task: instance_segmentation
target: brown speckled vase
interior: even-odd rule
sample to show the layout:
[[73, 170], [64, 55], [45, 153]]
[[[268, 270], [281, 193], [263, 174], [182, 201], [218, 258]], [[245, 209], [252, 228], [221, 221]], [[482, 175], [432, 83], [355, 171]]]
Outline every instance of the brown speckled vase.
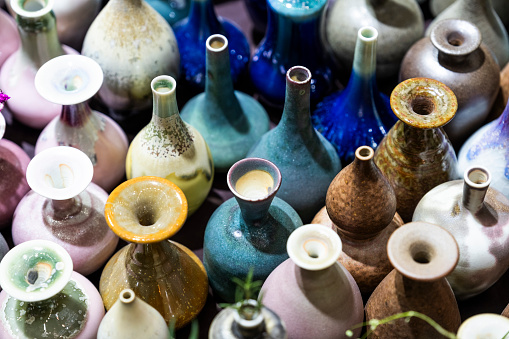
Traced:
[[107, 311], [113, 306], [122, 290], [128, 288], [133, 290], [136, 296], [149, 304], [161, 313], [168, 324], [174, 318], [176, 329], [180, 328], [192, 320], [203, 309], [208, 293], [208, 279], [203, 265], [197, 256], [183, 245], [167, 240], [181, 228], [187, 216], [187, 202], [183, 193], [176, 185], [163, 178], [146, 176], [128, 180], [119, 186], [110, 194], [105, 209], [105, 215], [109, 226], [121, 238], [132, 243], [124, 247], [111, 258], [102, 272], [99, 289]]
[[469, 136], [484, 124], [499, 91], [500, 85], [500, 69], [490, 50], [482, 41], [481, 34], [477, 27], [469, 22], [463, 20], [449, 19], [438, 22], [431, 32], [430, 37], [426, 37], [415, 43], [405, 56], [401, 65], [400, 74], [400, 80], [416, 77], [425, 77], [434, 79], [444, 83], [453, 91], [457, 98], [458, 108], [454, 119], [443, 128], [457, 150]]
[[403, 224], [401, 217], [396, 213], [396, 198], [393, 188], [388, 181], [373, 162], [374, 150], [368, 146], [361, 146], [356, 150], [354, 161], [340, 172], [331, 183], [327, 192], [326, 205], [315, 217], [312, 222], [322, 224], [331, 227], [339, 234], [343, 244], [343, 251], [338, 261], [352, 274], [362, 293], [371, 293], [387, 274], [391, 272], [393, 268], [388, 259], [386, 248], [387, 241], [394, 230]]
[[420, 199], [430, 190], [441, 183], [454, 179], [457, 160], [454, 150], [447, 136], [441, 127], [446, 124], [453, 118], [457, 108], [457, 101], [453, 92], [442, 83], [436, 80], [425, 78], [413, 78], [401, 82], [392, 92], [390, 102], [394, 113], [400, 120], [392, 127], [375, 152], [374, 162], [388, 179], [394, 189], [397, 200], [397, 211], [405, 222], [411, 221], [413, 212]]
[[507, 306], [506, 306], [501, 315], [506, 317], [509, 318], [509, 305]]
[[[367, 322], [373, 319], [382, 319], [400, 312], [415, 311], [422, 313], [430, 317], [447, 330], [454, 333], [458, 330], [461, 322], [458, 306], [451, 288], [444, 277], [454, 269], [459, 257], [459, 250], [453, 236], [448, 232], [439, 226], [422, 222], [413, 222], [402, 226], [395, 231], [390, 238], [387, 245], [388, 256], [395, 268], [380, 284], [375, 290], [367, 302], [365, 308]], [[372, 333], [368, 330], [369, 338], [436, 338], [440, 336], [433, 327], [423, 320], [416, 318], [411, 318], [409, 322], [402, 319], [378, 326]]]

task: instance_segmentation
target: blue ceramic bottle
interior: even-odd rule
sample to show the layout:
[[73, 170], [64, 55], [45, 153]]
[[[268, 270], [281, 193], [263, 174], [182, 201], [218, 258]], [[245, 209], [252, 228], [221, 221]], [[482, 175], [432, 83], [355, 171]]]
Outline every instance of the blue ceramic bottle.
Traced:
[[231, 72], [234, 85], [238, 81], [243, 72], [247, 72], [247, 68], [250, 56], [250, 49], [246, 38], [237, 26], [223, 18], [218, 18], [214, 10], [213, 4], [213, 0], [192, 0], [189, 16], [175, 24], [174, 31], [178, 44], [181, 57], [180, 78], [179, 84], [189, 88], [192, 91], [196, 93], [202, 92], [205, 88], [206, 75], [205, 70], [206, 59], [205, 46], [206, 39], [213, 34], [222, 34], [228, 39], [231, 62]]
[[146, 2], [160, 14], [161, 14], [166, 21], [172, 26], [177, 22], [184, 18], [188, 15], [190, 7], [190, 0], [145, 0]]
[[260, 137], [269, 130], [269, 119], [265, 110], [255, 99], [248, 95], [234, 90], [233, 84], [230, 73], [230, 61], [228, 47], [228, 40], [224, 36], [217, 34], [209, 37], [206, 42], [206, 66], [207, 76], [205, 92], [197, 95], [186, 104], [182, 110], [181, 115], [182, 119], [194, 127], [201, 133], [208, 145], [212, 154], [215, 169], [220, 172], [226, 172], [235, 162], [244, 158], [249, 150]]
[[329, 185], [341, 168], [341, 163], [334, 147], [319, 133], [311, 126], [310, 109], [310, 98], [312, 82], [311, 73], [306, 67], [296, 66], [289, 69], [286, 76], [286, 96], [284, 109], [280, 123], [273, 129], [265, 134], [255, 146], [249, 151], [248, 156], [264, 158], [276, 164], [285, 178], [277, 195], [287, 202], [297, 211], [304, 222], [309, 222], [325, 203], [325, 197]]
[[331, 72], [325, 59], [326, 54], [320, 38], [320, 29], [322, 14], [328, 0], [307, 1], [303, 0], [267, 0], [268, 16], [268, 24], [265, 37], [255, 52], [250, 65], [250, 76], [256, 92], [260, 94], [262, 99], [273, 105], [283, 106], [285, 99], [285, 77], [288, 69], [296, 65], [302, 65], [308, 68], [313, 75], [311, 82], [311, 101], [316, 104], [331, 90], [332, 83]]
[[235, 163], [229, 171], [227, 179], [228, 185], [234, 196], [219, 206], [209, 220], [205, 232], [203, 254], [203, 262], [212, 288], [215, 296], [227, 302], [234, 302], [236, 285], [232, 280], [233, 277], [244, 278], [253, 267], [253, 280], [265, 280], [268, 276], [277, 266], [288, 258], [286, 243], [289, 235], [298, 227], [302, 226], [302, 222], [295, 210], [282, 200], [275, 196], [281, 184], [281, 174], [278, 168], [272, 163], [264, 159], [254, 158], [248, 158]]
[[353, 68], [348, 85], [345, 89], [329, 96], [319, 103], [313, 113], [312, 120], [314, 127], [328, 140], [333, 144], [337, 151], [343, 164], [349, 164], [355, 157], [355, 152], [358, 147], [368, 145], [375, 150], [380, 142], [397, 120], [390, 106], [389, 98], [378, 91], [376, 83], [376, 51], [378, 32], [375, 28], [367, 26], [359, 29], [357, 39], [354, 57]]

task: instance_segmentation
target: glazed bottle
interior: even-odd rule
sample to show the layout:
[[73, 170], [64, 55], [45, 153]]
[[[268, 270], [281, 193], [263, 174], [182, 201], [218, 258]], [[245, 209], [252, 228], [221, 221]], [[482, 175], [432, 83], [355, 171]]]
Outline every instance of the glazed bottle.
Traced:
[[431, 22], [426, 31], [428, 37], [437, 23], [442, 20], [449, 19], [459, 19], [468, 21], [475, 25], [480, 31], [482, 36], [482, 40], [492, 52], [501, 69], [504, 67], [509, 60], [509, 40], [507, 32], [500, 19], [493, 8], [491, 0], [458, 0], [441, 13]]
[[455, 180], [441, 184], [426, 194], [416, 207], [413, 218], [414, 221], [423, 221], [440, 225], [451, 232], [458, 243], [460, 250], [459, 263], [453, 272], [449, 274], [447, 278], [457, 298], [465, 299], [483, 292], [496, 282], [506, 271], [509, 267], [509, 249], [505, 245], [509, 240], [509, 236], [504, 230], [509, 227], [509, 199], [496, 189], [490, 188], [491, 175], [484, 167], [473, 167], [466, 170], [464, 174], [464, 180]]
[[20, 42], [20, 38], [16, 26], [15, 20], [10, 16], [2, 9], [0, 9], [0, 40], [2, 43], [0, 46], [0, 68], [7, 58], [19, 48]]
[[250, 49], [248, 41], [240, 29], [228, 20], [218, 17], [215, 12], [212, 0], [191, 0], [191, 5], [189, 16], [176, 24], [174, 28], [180, 51], [182, 60], [180, 70], [180, 83], [186, 91], [196, 94], [204, 91], [207, 77], [206, 70], [206, 51], [205, 44], [208, 37], [214, 34], [220, 34], [225, 36], [228, 40], [230, 59], [231, 78], [234, 84], [238, 83], [247, 70], [250, 54]]
[[167, 323], [174, 320], [177, 329], [191, 321], [203, 309], [208, 293], [208, 284], [206, 272], [199, 258], [185, 246], [166, 239], [177, 233], [187, 218], [187, 201], [182, 191], [173, 183], [163, 178], [146, 176], [129, 180], [121, 184], [110, 194], [105, 209], [105, 215], [109, 226], [119, 237], [130, 243], [117, 252], [107, 263], [102, 273], [99, 287], [106, 309], [112, 308], [122, 290], [128, 288], [133, 290], [136, 296], [156, 309], [164, 318]]
[[60, 246], [52, 241], [40, 240], [33, 240], [19, 245], [10, 250], [0, 263], [0, 284], [4, 290], [0, 293], [0, 337], [4, 339], [27, 338], [63, 338], [84, 339], [95, 338], [101, 321], [104, 315], [104, 306], [98, 291], [90, 281], [78, 273], [73, 271], [73, 263], [68, 253]]
[[[337, 260], [341, 253], [341, 240], [335, 232], [325, 226], [312, 224], [300, 227], [291, 234], [288, 240], [287, 249], [290, 258], [283, 262], [272, 272], [263, 285], [261, 290], [264, 305], [278, 314], [285, 324], [289, 338], [311, 338], [315, 337], [324, 339], [341, 337], [347, 330], [362, 322], [364, 316], [362, 299], [358, 287], [353, 278], [348, 272]], [[357, 338], [360, 334], [360, 327], [353, 331], [353, 337]]]
[[180, 62], [180, 55], [176, 39], [170, 26], [163, 17], [143, 0], [113, 0], [107, 2], [88, 30], [83, 45], [82, 54], [91, 58], [98, 62], [105, 74], [103, 84], [98, 94], [103, 103], [109, 108], [111, 117], [120, 122], [129, 121], [131, 117], [136, 116], [151, 106], [152, 100], [149, 84], [154, 77], [163, 74], [168, 74], [174, 77], [178, 77]]
[[274, 164], [264, 159], [254, 158], [248, 158], [239, 161], [231, 167], [228, 173], [228, 186], [235, 197], [228, 200], [218, 207], [208, 222], [205, 231], [203, 251], [203, 262], [208, 275], [210, 284], [215, 296], [227, 302], [234, 302], [236, 285], [232, 279], [246, 276], [253, 268], [253, 281], [259, 280], [264, 281], [277, 266], [288, 258], [285, 248], [286, 242], [291, 232], [298, 227], [302, 226], [302, 221], [293, 208], [284, 201], [275, 197], [282, 181], [282, 175]]
[[[287, 339], [286, 327], [277, 314], [262, 305], [259, 311], [256, 307], [258, 301], [251, 299], [246, 301], [237, 309], [230, 307], [226, 308], [216, 315], [210, 326], [208, 336], [209, 339], [237, 339], [260, 338], [283, 339]], [[255, 310], [254, 314], [250, 314], [254, 311], [244, 312], [244, 308], [250, 308]]]
[[173, 27], [175, 23], [187, 17], [189, 13], [191, 0], [145, 0], [151, 6]]
[[353, 63], [357, 37], [352, 34], [364, 26], [373, 26], [379, 34], [376, 64], [377, 78], [396, 78], [399, 70], [400, 63], [408, 49], [424, 35], [424, 21], [422, 12], [417, 2], [413, 0], [337, 0], [329, 10], [325, 26], [326, 43], [342, 69], [342, 73], [349, 74]]
[[105, 315], [100, 324], [97, 335], [97, 339], [114, 339], [137, 338], [168, 339], [168, 327], [165, 320], [159, 312], [141, 299], [136, 296], [133, 290], [129, 289], [125, 289], [120, 292], [118, 299]]
[[31, 160], [27, 168], [26, 177], [32, 191], [28, 192], [20, 202], [15, 211], [12, 224], [12, 237], [15, 244], [20, 244], [33, 239], [43, 239], [52, 241], [64, 247], [73, 260], [75, 270], [83, 275], [87, 275], [95, 271], [102, 266], [115, 250], [118, 239], [108, 227], [103, 215], [103, 211], [108, 194], [98, 186], [92, 183], [93, 167], [89, 157], [81, 151], [75, 148], [63, 146], [59, 146], [42, 151]]
[[0, 70], [0, 81], [3, 90], [12, 97], [7, 106], [15, 118], [25, 125], [34, 128], [41, 129], [60, 113], [62, 106], [48, 102], [38, 94], [34, 86], [34, 80], [37, 70], [46, 62], [55, 57], [65, 54], [79, 54], [69, 47], [61, 45], [57, 35], [55, 17], [52, 11], [54, 0], [46, 0], [38, 2], [19, 0], [11, 0], [11, 6], [16, 15], [21, 44], [20, 48], [7, 59]]
[[286, 201], [297, 211], [304, 222], [309, 222], [324, 204], [327, 189], [330, 183], [341, 168], [341, 163], [334, 147], [319, 133], [312, 127], [310, 116], [310, 101], [312, 77], [310, 71], [302, 66], [296, 66], [289, 69], [286, 76], [286, 96], [284, 109], [280, 123], [273, 129], [266, 133], [260, 140], [248, 153], [248, 157], [259, 157], [272, 161], [280, 170], [284, 178], [277, 196]]
[[67, 55], [54, 58], [43, 65], [39, 70], [35, 78], [35, 87], [39, 94], [48, 101], [62, 105], [62, 111], [59, 117], [55, 117], [44, 129], [39, 136], [35, 148], [35, 155], [45, 149], [58, 146], [70, 146], [80, 149], [89, 157], [94, 166], [94, 174], [92, 181], [108, 192], [112, 190], [124, 177], [125, 169], [125, 162], [128, 146], [128, 140], [123, 130], [112, 119], [101, 113], [91, 110], [87, 102], [99, 89], [102, 83], [103, 73], [100, 67], [94, 60], [84, 56], [74, 55]]
[[340, 157], [341, 162], [345, 165], [351, 162], [355, 157], [356, 148], [367, 145], [375, 149], [380, 142], [397, 120], [390, 107], [389, 98], [378, 91], [376, 83], [376, 61], [378, 33], [375, 28], [367, 26], [358, 29], [356, 47], [352, 72], [347, 87], [343, 90], [327, 97], [318, 104], [312, 116], [312, 123], [318, 131], [333, 144]]
[[373, 162], [374, 150], [368, 146], [361, 146], [356, 151], [354, 161], [340, 171], [331, 183], [328, 189], [326, 199], [326, 205], [315, 217], [312, 222], [330, 227], [338, 233], [343, 243], [342, 253], [338, 261], [352, 274], [362, 293], [369, 295], [383, 279], [393, 268], [387, 256], [386, 245], [391, 234], [399, 227], [403, 225], [403, 221], [396, 211], [396, 198], [393, 188], [389, 182]]
[[442, 183], [454, 179], [457, 162], [456, 156], [452, 146], [441, 126], [445, 125], [453, 118], [457, 108], [457, 101], [453, 92], [442, 83], [436, 80], [425, 78], [413, 78], [401, 82], [393, 91], [391, 95], [391, 106], [393, 111], [400, 120], [394, 125], [375, 151], [374, 162], [393, 186], [397, 200], [397, 211], [405, 222], [411, 221], [413, 212], [418, 202], [429, 190]]
[[[379, 285], [371, 295], [365, 306], [366, 316], [366, 322], [375, 319], [381, 319], [401, 312], [414, 311], [419, 312], [431, 318], [448, 331], [456, 334], [461, 322], [458, 306], [452, 290], [445, 278], [456, 266], [459, 256], [458, 246], [453, 236], [440, 226], [423, 222], [411, 222], [397, 229], [391, 236], [387, 244], [387, 252], [394, 269]], [[370, 335], [376, 338], [409, 338], [414, 337], [433, 338], [438, 336], [434, 327], [419, 319], [412, 318], [408, 321], [399, 319], [377, 327]]]
[[327, 2], [326, 0], [309, 1], [303, 0], [267, 0], [268, 14], [268, 24], [265, 36], [255, 52], [250, 64], [250, 76], [255, 90], [265, 102], [280, 107], [285, 104], [286, 73], [292, 66], [299, 65], [307, 67], [313, 75], [311, 91], [311, 101], [316, 105], [332, 88], [332, 74], [325, 56], [325, 51], [320, 40], [320, 29], [322, 16]]
[[500, 88], [500, 69], [490, 50], [486, 45], [481, 43], [481, 34], [475, 25], [463, 20], [448, 19], [438, 22], [434, 27], [429, 37], [423, 38], [413, 45], [403, 60], [400, 71], [400, 81], [416, 77], [425, 77], [437, 80], [448, 86], [456, 95], [458, 103], [458, 109], [454, 119], [443, 128], [457, 150], [472, 133], [481, 127], [489, 114]]
[[484, 126], [473, 134], [463, 145], [458, 155], [457, 177], [461, 177], [465, 171], [472, 166], [483, 166], [491, 172], [491, 186], [498, 190], [509, 199], [509, 180], [507, 170], [509, 163], [509, 106], [507, 106], [500, 117]]
[[173, 182], [184, 191], [188, 202], [190, 215], [196, 211], [206, 198], [211, 188], [214, 175], [214, 168], [211, 153], [205, 141], [199, 132], [192, 126], [182, 121], [179, 114], [176, 98], [176, 80], [169, 76], [158, 76], [152, 80], [151, 85], [154, 101], [152, 119], [149, 124], [141, 130], [130, 144], [126, 160], [126, 174], [128, 179], [147, 175], [165, 178]]
[[228, 45], [228, 40], [222, 35], [216, 34], [210, 36], [206, 42], [206, 83], [205, 92], [198, 95], [189, 101], [182, 110], [181, 115], [182, 119], [197, 129], [204, 138], [210, 148], [216, 171], [225, 172], [236, 162], [244, 158], [249, 150], [260, 137], [269, 130], [269, 118], [264, 108], [253, 97], [238, 91], [234, 91], [233, 83], [230, 74], [230, 61]]

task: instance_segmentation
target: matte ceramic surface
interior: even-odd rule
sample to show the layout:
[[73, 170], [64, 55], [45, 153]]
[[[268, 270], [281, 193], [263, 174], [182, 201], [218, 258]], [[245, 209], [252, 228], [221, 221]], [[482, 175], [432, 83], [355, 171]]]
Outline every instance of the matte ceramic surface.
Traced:
[[325, 51], [320, 40], [320, 28], [322, 15], [327, 1], [323, 0], [312, 1], [296, 0], [268, 0], [267, 4], [269, 20], [265, 36], [253, 55], [250, 66], [250, 76], [256, 92], [261, 95], [263, 99], [271, 104], [282, 107], [285, 102], [286, 73], [292, 66], [301, 65], [307, 67], [312, 73], [311, 101], [316, 105], [332, 88], [332, 75], [325, 56]]
[[188, 16], [189, 13], [191, 0], [146, 0], [147, 3], [155, 9], [158, 13], [162, 15], [165, 20], [172, 26], [180, 20]]
[[465, 320], [461, 325], [458, 331], [457, 335], [459, 339], [492, 338], [504, 337], [509, 331], [509, 319], [508, 319], [496, 314], [486, 313], [481, 313], [473, 316]]
[[0, 9], [0, 41], [2, 41], [0, 48], [0, 67], [8, 57], [18, 49], [20, 44], [20, 40], [19, 36], [14, 19], [10, 16], [2, 9]]
[[207, 75], [205, 92], [196, 96], [184, 106], [181, 113], [182, 119], [194, 127], [201, 133], [210, 149], [213, 158], [215, 169], [220, 172], [226, 172], [235, 162], [244, 158], [249, 150], [260, 137], [269, 130], [269, 118], [264, 108], [255, 99], [248, 95], [234, 90], [233, 83], [231, 79], [229, 50], [227, 37], [216, 34], [209, 37], [206, 42], [207, 54]]
[[[505, 0], [491, 0], [493, 7], [503, 23], [506, 27], [509, 23], [509, 7], [505, 5], [507, 4]], [[452, 4], [456, 0], [430, 0], [429, 5], [432, 15], [436, 16]]]

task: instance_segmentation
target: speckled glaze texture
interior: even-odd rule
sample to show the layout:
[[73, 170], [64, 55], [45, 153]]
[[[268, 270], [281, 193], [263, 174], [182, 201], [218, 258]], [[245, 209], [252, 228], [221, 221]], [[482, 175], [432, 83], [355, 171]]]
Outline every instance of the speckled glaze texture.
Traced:
[[230, 67], [233, 84], [238, 83], [242, 76], [246, 74], [250, 56], [250, 49], [248, 41], [240, 29], [228, 20], [218, 17], [215, 13], [212, 0], [191, 0], [191, 6], [189, 16], [185, 19], [175, 24], [174, 29], [182, 59], [180, 70], [181, 74], [180, 82], [186, 90], [190, 90], [194, 93], [199, 93], [204, 90], [207, 77], [206, 68], [206, 51], [205, 42], [210, 35], [217, 34], [223, 35], [228, 39], [230, 56]]
[[269, 118], [264, 108], [255, 99], [248, 95], [234, 90], [231, 74], [228, 41], [224, 36], [216, 34], [209, 37], [206, 42], [207, 54], [207, 75], [205, 92], [198, 95], [189, 101], [182, 110], [181, 115], [182, 119], [197, 129], [206, 141], [210, 149], [213, 158], [215, 169], [220, 172], [226, 172], [235, 162], [244, 158], [249, 150], [260, 137], [269, 130]]
[[426, 35], [429, 36], [432, 30], [439, 21], [446, 19], [460, 19], [468, 21], [475, 25], [481, 32], [483, 42], [487, 45], [494, 55], [496, 60], [502, 69], [509, 60], [509, 41], [507, 32], [500, 19], [493, 8], [491, 0], [458, 0], [441, 13], [431, 22], [426, 31]]
[[[461, 322], [458, 306], [450, 286], [445, 278], [448, 273], [452, 271], [458, 260], [458, 248], [453, 236], [448, 232], [436, 225], [424, 223], [408, 223], [399, 228], [392, 234], [387, 246], [388, 256], [395, 268], [380, 284], [371, 295], [365, 306], [366, 316], [366, 322], [375, 319], [382, 319], [400, 312], [415, 311], [425, 314], [447, 330], [455, 334]], [[437, 331], [430, 325], [421, 319], [411, 318], [410, 321], [399, 319], [379, 326], [370, 333], [368, 328], [369, 338], [437, 338]]]
[[177, 78], [179, 72], [180, 56], [176, 39], [170, 25], [151, 7], [144, 0], [113, 0], [108, 2], [93, 22], [88, 31], [83, 44], [82, 54], [91, 58], [98, 62], [104, 73], [104, 82], [99, 92], [99, 96], [106, 106], [115, 111], [119, 119], [128, 117], [133, 110], [140, 110], [150, 107], [152, 100], [150, 81], [155, 77], [162, 74], [167, 74]]
[[347, 73], [352, 68], [357, 32], [362, 26], [373, 26], [379, 33], [377, 59], [377, 76], [381, 78], [396, 77], [403, 57], [412, 44], [422, 37], [424, 33], [424, 22], [423, 15], [419, 6], [415, 0], [337, 0], [329, 10], [325, 27], [325, 33], [328, 46], [332, 51], [335, 57]]
[[208, 293], [208, 281], [204, 266], [195, 254], [183, 245], [167, 240], [181, 228], [187, 216], [187, 203], [184, 193], [173, 183], [165, 179], [157, 177], [141, 177], [126, 181], [111, 193], [105, 208], [105, 216], [111, 229], [121, 238], [131, 243], [120, 250], [108, 261], [102, 273], [99, 287], [106, 309], [109, 310], [117, 300], [121, 291], [127, 288], [132, 289], [136, 295], [156, 309], [164, 318], [168, 324], [174, 318], [176, 329], [180, 328], [192, 320], [203, 309]]
[[344, 90], [331, 95], [318, 104], [312, 116], [312, 123], [318, 131], [333, 144], [337, 151], [343, 164], [350, 163], [355, 157], [355, 152], [358, 147], [368, 145], [375, 149], [380, 142], [397, 120], [390, 107], [389, 98], [378, 91], [376, 83], [376, 60], [378, 33], [373, 27], [361, 27], [358, 32], [353, 68], [348, 85]]
[[284, 179], [277, 196], [286, 201], [297, 211], [304, 222], [310, 221], [320, 208], [324, 205], [327, 189], [331, 181], [341, 169], [341, 163], [333, 145], [312, 127], [310, 115], [311, 73], [306, 67], [296, 66], [288, 70], [286, 84], [287, 82], [285, 105], [280, 123], [273, 129], [263, 135], [261, 139], [248, 153], [248, 157], [259, 157], [272, 161], [280, 170]]
[[307, 67], [312, 72], [311, 89], [311, 101], [316, 105], [332, 88], [332, 74], [325, 56], [325, 51], [320, 38], [320, 27], [322, 23], [322, 16], [327, 0], [306, 1], [302, 0], [267, 0], [268, 24], [265, 37], [255, 51], [250, 64], [250, 76], [256, 92], [261, 95], [262, 99], [273, 105], [282, 106], [285, 102], [286, 73], [292, 66], [299, 65]]
[[145, 0], [148, 4], [154, 8], [158, 13], [162, 15], [165, 20], [172, 26], [178, 21], [187, 17], [189, 13], [191, 0]]
[[424, 194], [439, 184], [455, 179], [457, 162], [456, 155], [452, 146], [441, 126], [445, 125], [453, 118], [457, 108], [457, 101], [451, 90], [446, 86], [435, 80], [424, 78], [413, 78], [400, 83], [393, 91], [391, 95], [391, 106], [393, 111], [400, 120], [392, 127], [375, 152], [374, 162], [390, 182], [395, 192], [397, 200], [397, 211], [405, 222], [411, 221], [415, 207]]
[[[506, 245], [509, 240], [509, 200], [497, 190], [489, 187], [489, 182], [481, 178], [477, 179], [471, 176], [479, 172], [481, 168], [473, 168], [465, 171], [465, 178], [471, 177], [467, 180], [456, 180], [441, 184], [426, 194], [418, 204], [413, 217], [414, 221], [424, 221], [440, 225], [451, 232], [457, 241], [460, 249], [460, 258], [457, 267], [447, 278], [453, 289], [457, 298], [464, 299], [474, 296], [484, 291], [492, 285], [502, 276], [509, 266], [509, 251]], [[482, 173], [488, 173], [484, 168]], [[486, 174], [486, 179], [490, 176]]]
[[467, 20], [442, 20], [436, 24], [431, 32], [431, 36], [423, 38], [413, 45], [403, 60], [400, 71], [400, 81], [416, 77], [426, 77], [440, 81], [448, 86], [456, 95], [458, 103], [458, 109], [454, 119], [448, 124], [444, 128], [454, 147], [458, 149], [473, 132], [480, 128], [489, 114], [500, 88], [500, 69], [489, 48], [481, 42], [481, 34], [477, 28]]
[[0, 46], [0, 68], [7, 58], [19, 48], [20, 42], [20, 38], [16, 26], [14, 19], [10, 16], [2, 9], [0, 9], [0, 40], [2, 43]]

